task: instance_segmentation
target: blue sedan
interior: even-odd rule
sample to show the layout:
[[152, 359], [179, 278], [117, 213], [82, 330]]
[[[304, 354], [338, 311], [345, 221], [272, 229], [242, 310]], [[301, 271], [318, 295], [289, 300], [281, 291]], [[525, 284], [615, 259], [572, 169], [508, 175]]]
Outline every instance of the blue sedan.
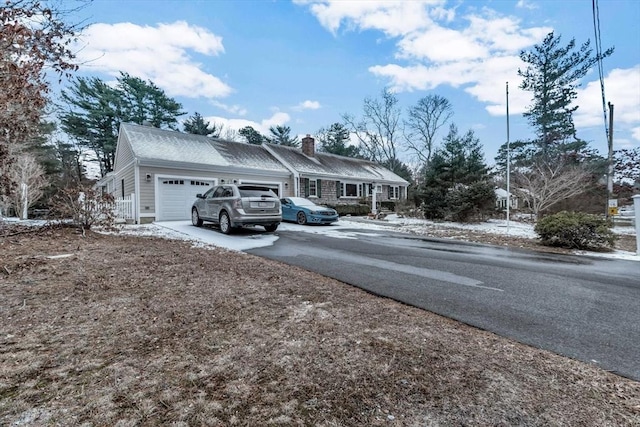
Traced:
[[333, 209], [318, 205], [307, 199], [298, 197], [281, 198], [282, 220], [296, 222], [299, 224], [330, 224], [338, 220], [338, 213]]

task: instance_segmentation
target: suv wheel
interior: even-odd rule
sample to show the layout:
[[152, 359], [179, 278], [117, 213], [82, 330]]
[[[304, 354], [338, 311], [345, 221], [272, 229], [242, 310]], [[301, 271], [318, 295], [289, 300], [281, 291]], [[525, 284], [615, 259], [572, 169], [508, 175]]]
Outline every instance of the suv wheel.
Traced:
[[192, 224], [193, 225], [197, 227], [201, 227], [203, 223], [203, 220], [200, 218], [196, 208], [194, 208], [193, 207], [191, 216]]
[[232, 230], [232, 228], [230, 220], [228, 213], [223, 211], [220, 215], [219, 222], [220, 231], [224, 234], [230, 234]]
[[278, 228], [278, 224], [270, 224], [272, 225], [268, 225], [264, 226], [265, 230], [268, 232], [274, 232]]

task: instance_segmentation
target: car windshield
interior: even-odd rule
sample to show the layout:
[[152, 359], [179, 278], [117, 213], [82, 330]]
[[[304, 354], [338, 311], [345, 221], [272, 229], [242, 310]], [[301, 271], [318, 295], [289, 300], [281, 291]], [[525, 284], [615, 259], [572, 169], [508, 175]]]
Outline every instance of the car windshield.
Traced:
[[304, 198], [296, 197], [293, 197], [289, 198], [294, 205], [299, 206], [314, 207], [318, 207], [318, 206], [309, 200]]

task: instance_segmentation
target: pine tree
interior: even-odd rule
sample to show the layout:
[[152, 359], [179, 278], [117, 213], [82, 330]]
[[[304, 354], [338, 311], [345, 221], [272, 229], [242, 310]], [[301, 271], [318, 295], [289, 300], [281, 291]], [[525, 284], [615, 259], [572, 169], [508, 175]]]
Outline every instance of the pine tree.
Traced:
[[553, 157], [555, 152], [579, 151], [585, 147], [586, 143], [577, 138], [572, 114], [579, 108], [572, 103], [576, 98], [580, 79], [600, 60], [613, 54], [613, 47], [599, 55], [593, 55], [589, 40], [576, 49], [575, 39], [571, 39], [567, 45], [561, 46], [561, 37], [551, 32], [545, 38], [541, 44], [534, 46], [533, 50], [520, 52], [520, 57], [528, 66], [524, 69], [519, 69], [517, 74], [523, 78], [520, 88], [533, 93], [533, 103], [524, 114], [536, 132], [537, 142], [541, 154]]
[[290, 135], [291, 130], [290, 127], [278, 125], [270, 127], [271, 138], [268, 140], [273, 144], [296, 147], [300, 146], [300, 142], [297, 136], [292, 138]]
[[424, 172], [424, 181], [419, 191], [419, 197], [424, 214], [430, 218], [448, 218], [463, 221], [473, 217], [481, 216], [489, 210], [493, 210], [495, 196], [480, 142], [471, 129], [464, 135], [459, 134], [456, 125], [452, 124], [447, 135], [444, 139], [442, 146], [435, 150], [431, 161]]
[[215, 138], [219, 138], [221, 133], [224, 127], [215, 123], [211, 124], [207, 121], [197, 112], [195, 112], [194, 115], [186, 119], [183, 125], [184, 132], [192, 134], [208, 136]]
[[250, 144], [259, 145], [264, 142], [268, 142], [268, 139], [259, 132], [250, 126], [246, 126], [238, 131], [238, 134], [245, 139], [246, 142]]
[[102, 176], [113, 170], [117, 140], [120, 124], [129, 122], [176, 129], [177, 118], [185, 113], [181, 111], [181, 105], [167, 96], [153, 83], [122, 73], [115, 88], [111, 87], [98, 78], [77, 78], [70, 89], [62, 91], [61, 97], [63, 101], [59, 117], [63, 131], [78, 143], [80, 148], [92, 151], [99, 160]]
[[355, 145], [350, 145], [350, 132], [343, 124], [336, 122], [331, 125], [328, 129], [322, 128], [316, 133], [316, 138], [319, 143], [319, 151], [349, 157], [360, 157], [360, 149]]

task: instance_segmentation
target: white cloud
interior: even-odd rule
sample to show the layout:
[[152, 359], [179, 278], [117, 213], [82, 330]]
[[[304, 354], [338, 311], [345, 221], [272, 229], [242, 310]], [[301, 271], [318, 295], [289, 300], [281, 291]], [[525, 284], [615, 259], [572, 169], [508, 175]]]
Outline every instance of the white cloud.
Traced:
[[321, 107], [320, 103], [317, 101], [305, 100], [293, 108], [294, 111], [310, 110], [314, 110], [322, 108]]
[[231, 105], [225, 104], [215, 100], [212, 100], [210, 103], [214, 106], [235, 115], [243, 116], [247, 114], [247, 110], [243, 107], [238, 105]]
[[143, 79], [152, 81], [161, 88], [170, 96], [218, 98], [227, 96], [234, 90], [219, 78], [203, 70], [200, 64], [196, 62], [190, 53], [195, 53], [208, 56], [216, 56], [224, 52], [222, 38], [201, 27], [194, 26], [182, 21], [169, 24], [159, 24], [155, 26], [140, 26], [132, 23], [96, 24], [87, 27], [82, 34], [77, 56], [83, 67], [102, 72], [115, 77], [122, 71]]
[[489, 51], [481, 44], [469, 37], [458, 31], [441, 27], [435, 26], [423, 32], [417, 32], [407, 36], [398, 43], [399, 51], [398, 58], [408, 58], [425, 59], [436, 63], [453, 61], [472, 60], [489, 56]]
[[224, 129], [232, 129], [237, 131], [249, 125], [259, 132], [264, 135], [268, 135], [270, 126], [283, 125], [290, 121], [291, 117], [286, 113], [276, 111], [271, 117], [264, 119], [259, 122], [245, 119], [231, 119], [223, 117], [213, 116], [206, 117], [205, 120], [210, 122], [224, 125]]
[[371, 1], [337, 0], [294, 0], [295, 4], [310, 5], [310, 9], [316, 16], [321, 25], [335, 35], [343, 24], [349, 29], [360, 29], [365, 30], [369, 29], [380, 30], [390, 37], [394, 37], [410, 33], [418, 29], [427, 27], [432, 23], [432, 19], [451, 20], [455, 14], [454, 9], [445, 9], [446, 0], [418, 0], [408, 1], [386, 0]]
[[[394, 91], [432, 90], [441, 85], [461, 87], [479, 101], [487, 105], [487, 111], [493, 115], [504, 115], [506, 111], [505, 83], [510, 81], [510, 109], [514, 114], [523, 112], [530, 101], [531, 95], [518, 89], [520, 81], [516, 71], [523, 65], [518, 55], [520, 51], [540, 42], [552, 29], [548, 27], [523, 28], [518, 18], [501, 15], [487, 8], [457, 17], [455, 8], [445, 9], [445, 1], [403, 2], [390, 1], [362, 2], [306, 2], [323, 26], [335, 33], [342, 25], [358, 29], [377, 29], [389, 37], [398, 38], [396, 56], [398, 63], [371, 65], [369, 71], [379, 77], [387, 79]], [[525, 7], [529, 4], [521, 2], [520, 7]]]
[[[614, 69], [605, 78], [604, 82], [606, 101], [614, 104], [614, 137], [616, 127], [621, 125], [627, 127], [640, 125], [640, 65], [627, 69]], [[574, 115], [574, 121], [577, 127], [604, 126], [603, 108], [600, 81], [595, 80], [586, 84], [583, 88], [579, 89], [576, 104], [580, 107]]]
[[528, 0], [518, 0], [516, 7], [519, 8], [531, 10], [534, 10], [538, 8], [538, 5]]

